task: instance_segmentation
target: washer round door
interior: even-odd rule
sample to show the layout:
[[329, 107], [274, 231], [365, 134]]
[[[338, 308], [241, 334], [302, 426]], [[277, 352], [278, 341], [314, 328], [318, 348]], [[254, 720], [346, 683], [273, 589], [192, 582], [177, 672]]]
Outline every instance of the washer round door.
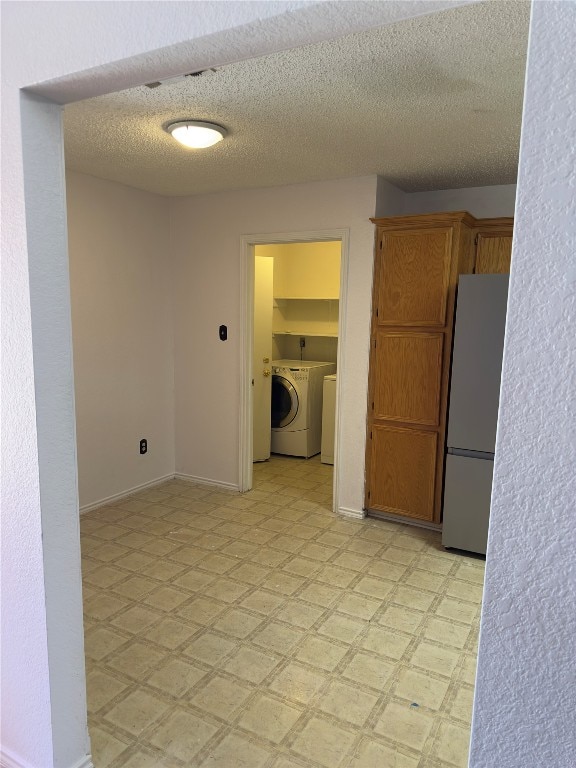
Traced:
[[295, 418], [298, 412], [299, 402], [298, 396], [295, 388], [289, 380], [280, 375], [273, 375], [272, 380], [271, 407], [271, 428], [283, 428], [289, 425]]

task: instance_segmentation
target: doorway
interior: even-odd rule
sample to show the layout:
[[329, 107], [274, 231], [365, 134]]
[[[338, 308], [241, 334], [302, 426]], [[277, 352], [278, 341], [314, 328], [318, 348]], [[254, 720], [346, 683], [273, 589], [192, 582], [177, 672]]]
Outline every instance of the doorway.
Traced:
[[[241, 358], [240, 457], [240, 491], [250, 490], [253, 484], [254, 440], [255, 418], [259, 429], [266, 429], [266, 405], [270, 400], [273, 359], [315, 360], [314, 356], [333, 356], [338, 371], [343, 374], [336, 379], [336, 392], [334, 440], [333, 509], [338, 509], [339, 472], [338, 467], [338, 437], [340, 421], [339, 394], [345, 374], [342, 347], [338, 342], [346, 325], [346, 307], [348, 260], [348, 230], [312, 231], [314, 232], [253, 235], [242, 238]], [[308, 289], [294, 287], [288, 275], [291, 257], [292, 272], [298, 271], [299, 259], [314, 258], [315, 249], [318, 260], [331, 258], [317, 254], [338, 250], [340, 258], [339, 274], [336, 280], [325, 281], [322, 289], [321, 271], [309, 273], [311, 285]], [[256, 333], [255, 308], [261, 308], [272, 303], [272, 312], [263, 312], [263, 319], [271, 325], [269, 353], [261, 353], [257, 346], [267, 333]], [[273, 269], [265, 269], [261, 272], [268, 287], [263, 289], [259, 280], [259, 290], [268, 290], [268, 298], [257, 297], [255, 287], [257, 258], [278, 259], [278, 267], [275, 284]], [[315, 298], [316, 307], [304, 309], [310, 302], [310, 298]], [[304, 310], [307, 326], [300, 326]], [[308, 290], [309, 298], [298, 292]], [[318, 293], [317, 297], [312, 297], [311, 291]], [[336, 300], [338, 307], [336, 311], [333, 305]]]
[[[340, 290], [341, 241], [255, 245], [254, 337], [253, 382], [253, 462], [267, 461], [272, 453], [309, 458], [321, 452], [323, 396], [323, 376], [336, 373], [338, 338], [338, 310]], [[285, 376], [279, 376], [279, 366], [287, 371]], [[325, 450], [322, 461], [330, 458]], [[325, 438], [329, 439], [327, 426]], [[295, 371], [301, 363], [301, 371]]]

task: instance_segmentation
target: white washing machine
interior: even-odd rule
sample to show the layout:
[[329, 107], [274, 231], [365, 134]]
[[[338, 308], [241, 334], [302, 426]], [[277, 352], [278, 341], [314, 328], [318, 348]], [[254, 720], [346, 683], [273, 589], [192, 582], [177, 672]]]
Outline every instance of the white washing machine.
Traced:
[[271, 452], [276, 453], [309, 458], [321, 452], [323, 388], [323, 381], [325, 376], [336, 372], [336, 364], [316, 361], [278, 360], [272, 362], [271, 437]]

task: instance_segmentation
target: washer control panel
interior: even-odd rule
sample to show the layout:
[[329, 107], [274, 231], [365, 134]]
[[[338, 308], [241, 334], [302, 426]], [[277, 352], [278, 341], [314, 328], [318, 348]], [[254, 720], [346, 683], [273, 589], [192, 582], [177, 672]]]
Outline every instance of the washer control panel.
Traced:
[[295, 381], [308, 381], [309, 377], [309, 369], [299, 369], [284, 367], [274, 367], [274, 373], [290, 378]]

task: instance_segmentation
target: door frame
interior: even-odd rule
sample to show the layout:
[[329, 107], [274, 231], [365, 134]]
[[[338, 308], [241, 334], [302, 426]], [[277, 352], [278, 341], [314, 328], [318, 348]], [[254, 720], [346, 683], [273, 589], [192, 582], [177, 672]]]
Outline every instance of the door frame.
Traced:
[[349, 259], [349, 228], [245, 235], [241, 237], [240, 321], [240, 394], [239, 427], [239, 490], [244, 493], [252, 488], [253, 476], [253, 436], [252, 431], [253, 409], [252, 382], [253, 374], [253, 334], [254, 330], [253, 315], [254, 299], [255, 245], [282, 244], [305, 242], [340, 241], [341, 245], [337, 367], [338, 371], [336, 401], [333, 488], [333, 511], [338, 510], [340, 480], [339, 457], [339, 445], [341, 434], [341, 393], [343, 389], [343, 374], [345, 370], [345, 346], [343, 342], [347, 316], [347, 294]]

